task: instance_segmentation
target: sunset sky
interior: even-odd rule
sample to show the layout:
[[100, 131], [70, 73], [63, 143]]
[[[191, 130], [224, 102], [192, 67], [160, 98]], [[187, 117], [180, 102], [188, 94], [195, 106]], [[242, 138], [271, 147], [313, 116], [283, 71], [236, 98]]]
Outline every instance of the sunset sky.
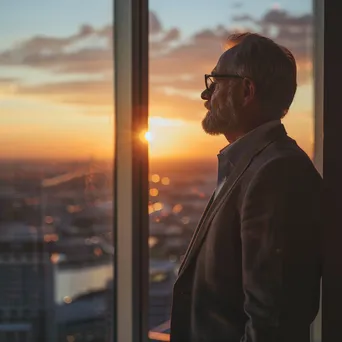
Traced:
[[[113, 127], [114, 117], [113, 104], [112, 1], [106, 0], [2, 0], [0, 7], [0, 105], [1, 112], [0, 141], [0, 158], [42, 157], [63, 158], [111, 157], [113, 152]], [[284, 123], [288, 131], [308, 153], [312, 155], [313, 133], [312, 40], [312, 1], [289, 0], [276, 3], [264, 0], [218, 0], [209, 2], [200, 0], [150, 0], [150, 131], [153, 139], [150, 143], [151, 157], [212, 157], [226, 144], [224, 138], [207, 136], [202, 130], [201, 121], [206, 112], [199, 94], [204, 88], [203, 74], [211, 71], [223, 50], [224, 41], [230, 32], [247, 29], [265, 34], [291, 49], [297, 59], [299, 85], [295, 101]]]

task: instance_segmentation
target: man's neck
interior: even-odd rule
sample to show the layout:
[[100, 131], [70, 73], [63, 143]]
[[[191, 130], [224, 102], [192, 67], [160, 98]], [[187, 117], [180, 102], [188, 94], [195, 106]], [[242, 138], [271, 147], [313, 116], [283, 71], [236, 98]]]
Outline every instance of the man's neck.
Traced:
[[225, 138], [227, 139], [230, 144], [231, 144], [240, 138], [244, 135], [246, 135], [242, 133], [238, 133], [234, 132], [235, 133], [224, 134]]
[[[259, 127], [267, 123], [272, 122], [270, 121], [265, 121], [261, 122], [257, 123], [259, 124], [254, 124], [244, 128], [245, 129], [238, 130], [240, 131], [231, 132], [224, 134], [225, 138], [227, 139], [230, 144], [236, 141], [241, 138], [245, 135]], [[276, 120], [271, 120], [274, 121], [278, 121]]]

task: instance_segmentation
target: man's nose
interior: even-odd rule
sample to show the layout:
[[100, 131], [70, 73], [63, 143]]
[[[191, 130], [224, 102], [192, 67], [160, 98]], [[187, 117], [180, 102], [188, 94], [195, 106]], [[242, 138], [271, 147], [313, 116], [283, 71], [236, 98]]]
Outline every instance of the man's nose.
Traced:
[[211, 92], [207, 89], [205, 89], [201, 94], [201, 98], [204, 100], [209, 100], [211, 96]]

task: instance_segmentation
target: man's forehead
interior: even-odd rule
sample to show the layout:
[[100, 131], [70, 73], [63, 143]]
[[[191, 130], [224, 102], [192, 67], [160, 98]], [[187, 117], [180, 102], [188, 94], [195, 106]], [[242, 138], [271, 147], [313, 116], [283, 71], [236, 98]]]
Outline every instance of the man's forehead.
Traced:
[[220, 57], [217, 64], [213, 70], [212, 73], [220, 73], [225, 71], [226, 72], [232, 68], [232, 66], [234, 59], [237, 46], [236, 45], [238, 44], [235, 44], [225, 51]]

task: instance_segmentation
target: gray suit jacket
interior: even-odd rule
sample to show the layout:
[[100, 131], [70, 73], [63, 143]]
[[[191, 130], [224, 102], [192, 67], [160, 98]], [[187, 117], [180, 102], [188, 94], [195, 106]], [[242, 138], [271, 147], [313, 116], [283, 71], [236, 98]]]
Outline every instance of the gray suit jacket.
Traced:
[[287, 134], [283, 126], [279, 124], [260, 135], [256, 135], [228, 175], [217, 196], [212, 196], [202, 216], [179, 271], [179, 275], [174, 287], [171, 321], [171, 342], [310, 342], [310, 325], [317, 313], [319, 306], [321, 267], [321, 202], [322, 180], [309, 158]]

